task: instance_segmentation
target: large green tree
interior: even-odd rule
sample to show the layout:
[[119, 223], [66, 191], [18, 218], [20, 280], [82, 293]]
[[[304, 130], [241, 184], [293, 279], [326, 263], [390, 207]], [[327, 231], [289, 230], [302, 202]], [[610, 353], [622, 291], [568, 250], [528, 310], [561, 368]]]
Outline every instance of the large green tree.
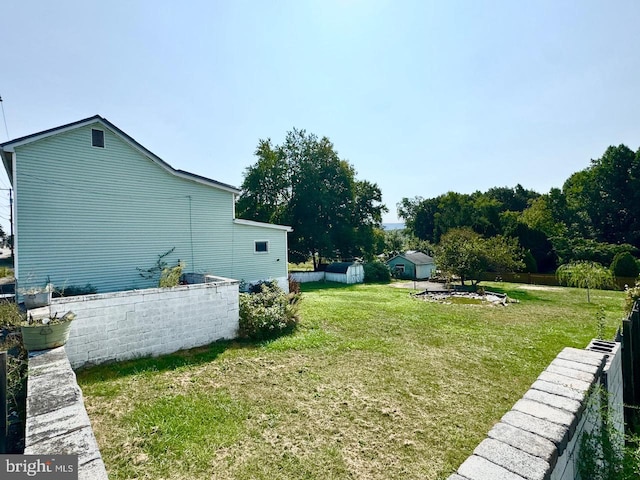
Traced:
[[381, 203], [382, 197], [379, 187], [374, 183], [356, 179], [356, 172], [348, 161], [340, 159], [331, 141], [326, 137], [319, 138], [313, 134], [295, 128], [287, 134], [283, 145], [273, 145], [271, 140], [260, 140], [255, 154], [258, 159], [256, 163], [246, 169], [242, 186], [242, 193], [235, 208], [239, 217], [253, 220], [286, 224], [294, 228], [289, 237], [289, 257], [291, 261], [300, 262], [312, 258], [316, 269], [321, 258], [329, 259], [371, 255], [383, 241], [383, 235], [380, 230], [382, 215], [388, 209]]
[[574, 174], [564, 183], [563, 190], [566, 197], [572, 225], [579, 235], [602, 242], [617, 244], [627, 243], [640, 248], [640, 212], [636, 207], [640, 201], [640, 150], [635, 153], [625, 145], [609, 146], [601, 158], [591, 161], [590, 167]]

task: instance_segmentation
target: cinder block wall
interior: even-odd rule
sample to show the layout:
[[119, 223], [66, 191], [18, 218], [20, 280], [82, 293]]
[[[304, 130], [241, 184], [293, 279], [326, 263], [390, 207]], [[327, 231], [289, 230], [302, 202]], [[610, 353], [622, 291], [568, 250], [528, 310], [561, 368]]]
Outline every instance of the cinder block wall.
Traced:
[[620, 432], [624, 430], [622, 396], [621, 350], [619, 343], [593, 341], [586, 350], [565, 348], [538, 378], [526, 393], [488, 434], [488, 438], [479, 444], [472, 455], [461, 465], [456, 473], [450, 476], [448, 480], [575, 480], [579, 478], [577, 467], [582, 432], [590, 432], [603, 421], [601, 398], [596, 387], [600, 385], [607, 389], [608, 414]]
[[610, 342], [599, 340], [592, 340], [586, 350], [605, 353], [607, 356], [602, 382], [608, 394], [608, 405], [609, 417], [613, 421], [617, 431], [624, 432], [624, 414], [623, 391], [622, 360], [622, 349], [620, 343]]
[[205, 345], [220, 339], [236, 337], [239, 324], [238, 293], [238, 281], [226, 280], [216, 282], [181, 286], [170, 288], [158, 288], [54, 299], [51, 305], [51, 313], [63, 314], [68, 311], [76, 312], [77, 318], [72, 323], [69, 340], [66, 345], [66, 352], [73, 369], [88, 364], [98, 364], [110, 361], [120, 361], [145, 356], [156, 356]]

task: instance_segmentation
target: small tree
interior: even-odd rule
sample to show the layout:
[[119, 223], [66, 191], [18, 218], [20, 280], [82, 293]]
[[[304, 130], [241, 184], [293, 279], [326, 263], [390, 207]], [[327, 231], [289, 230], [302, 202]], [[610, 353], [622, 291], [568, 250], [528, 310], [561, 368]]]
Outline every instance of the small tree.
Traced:
[[560, 282], [570, 286], [587, 289], [587, 299], [590, 304], [590, 290], [613, 285], [613, 277], [610, 270], [595, 262], [580, 261], [562, 265], [557, 269], [556, 276]]
[[444, 273], [460, 277], [463, 286], [466, 279], [477, 280], [480, 274], [486, 267], [483, 256], [483, 250], [481, 242], [481, 236], [470, 229], [467, 228], [463, 229], [452, 229], [444, 235], [442, 237], [435, 251], [435, 258], [438, 268]]
[[442, 236], [440, 243], [435, 249], [436, 264], [440, 270], [451, 275], [459, 276], [463, 285], [466, 280], [471, 280], [473, 285], [478, 285], [481, 273], [488, 270], [499, 273], [515, 271], [524, 267], [522, 260], [522, 251], [518, 245], [516, 239], [498, 236], [487, 239], [467, 228], [450, 230]]

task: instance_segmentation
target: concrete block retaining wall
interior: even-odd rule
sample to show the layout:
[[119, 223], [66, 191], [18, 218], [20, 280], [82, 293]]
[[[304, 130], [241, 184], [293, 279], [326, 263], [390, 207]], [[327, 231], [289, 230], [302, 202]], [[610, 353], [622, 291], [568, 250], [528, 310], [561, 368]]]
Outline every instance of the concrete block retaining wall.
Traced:
[[25, 448], [25, 455], [78, 455], [78, 479], [83, 480], [107, 480], [108, 476], [83, 402], [82, 393], [76, 381], [76, 377], [67, 358], [64, 347], [29, 354], [27, 393], [27, 410]]
[[[577, 468], [581, 437], [584, 432], [591, 432], [602, 423], [603, 406], [608, 408], [608, 415], [620, 433], [624, 430], [622, 395], [621, 350], [619, 343], [592, 341], [587, 350], [565, 348], [538, 378], [527, 392], [488, 434], [488, 438], [481, 442], [470, 457], [461, 465], [456, 473], [450, 476], [448, 480], [579, 480]], [[609, 393], [605, 396], [599, 395], [598, 386], [604, 387]], [[606, 398], [607, 405], [601, 405], [601, 398]]]
[[66, 352], [73, 369], [85, 365], [125, 360], [145, 356], [156, 356], [205, 345], [220, 339], [236, 337], [239, 323], [238, 294], [238, 281], [219, 278], [214, 282], [166, 288], [158, 288], [54, 299], [51, 304], [51, 313], [63, 314], [68, 311], [73, 311], [78, 315], [72, 324]]

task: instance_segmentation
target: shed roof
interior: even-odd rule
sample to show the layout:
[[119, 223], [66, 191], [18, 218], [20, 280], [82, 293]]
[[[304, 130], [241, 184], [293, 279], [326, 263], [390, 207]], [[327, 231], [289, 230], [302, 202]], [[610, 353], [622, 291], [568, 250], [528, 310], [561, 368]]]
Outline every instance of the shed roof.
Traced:
[[415, 265], [421, 265], [434, 264], [435, 262], [433, 258], [421, 252], [406, 252], [408, 253], [398, 255], [389, 260], [389, 261], [399, 257], [403, 258], [409, 261]]
[[127, 143], [157, 164], [164, 168], [174, 175], [231, 192], [235, 194], [239, 194], [240, 190], [233, 186], [208, 178], [182, 170], [174, 168], [105, 118], [95, 114], [94, 116], [64, 125], [14, 139], [0, 144], [0, 153], [10, 180], [13, 183], [12, 167], [14, 148], [71, 130], [98, 123], [123, 139]]
[[327, 266], [325, 271], [331, 273], [347, 273], [349, 267], [359, 264], [356, 262], [337, 262], [330, 264]]

